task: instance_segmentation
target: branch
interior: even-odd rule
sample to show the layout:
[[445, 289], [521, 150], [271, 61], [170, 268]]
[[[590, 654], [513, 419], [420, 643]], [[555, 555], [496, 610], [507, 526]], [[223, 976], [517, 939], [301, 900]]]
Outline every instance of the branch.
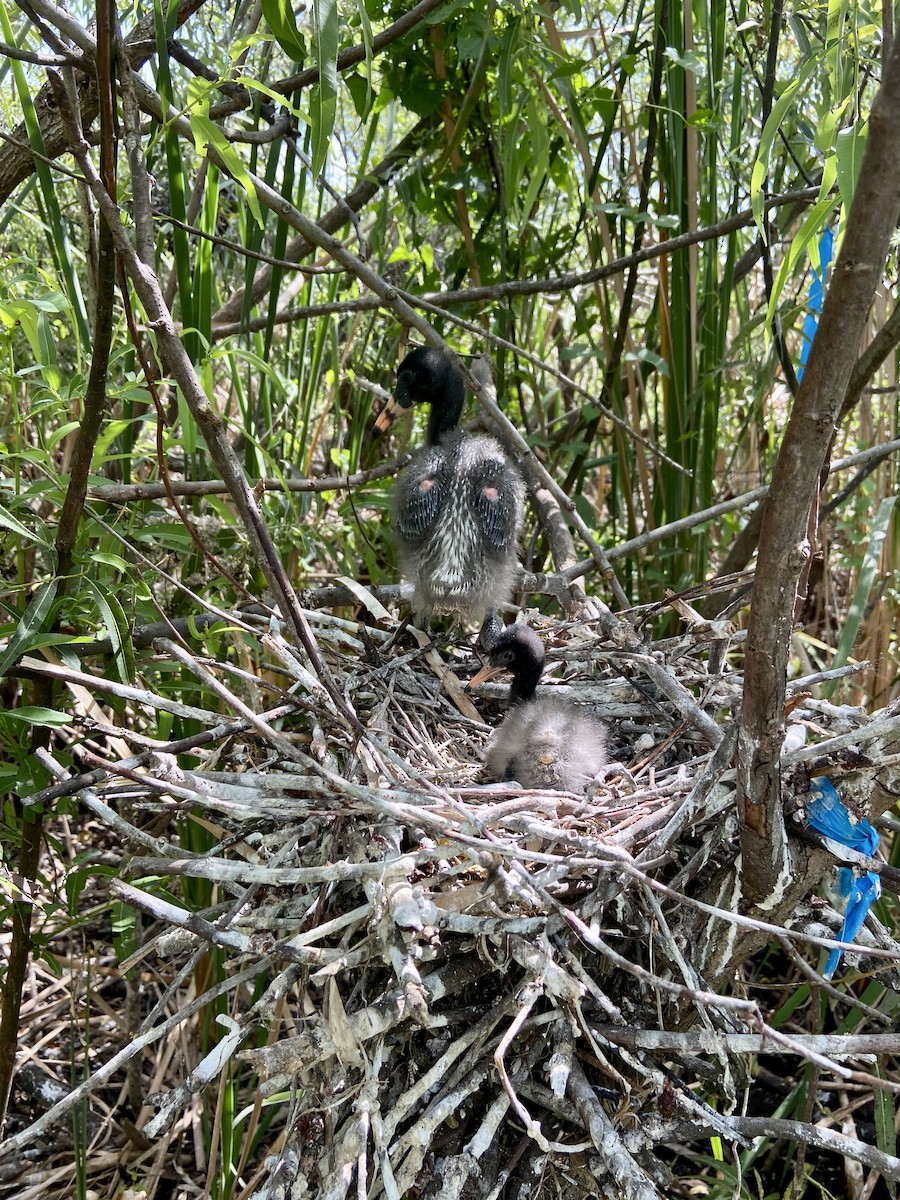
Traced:
[[[411, 457], [407, 455], [373, 468], [350, 475], [315, 478], [264, 478], [255, 482], [254, 487], [261, 492], [290, 493], [294, 492], [307, 493], [350, 490], [379, 479], [393, 476]], [[122, 504], [163, 499], [170, 494], [170, 489], [159, 481], [133, 484], [99, 484], [88, 489], [89, 498], [112, 504]], [[201, 497], [228, 493], [228, 485], [221, 479], [192, 481], [186, 480], [171, 482], [171, 493], [177, 496]]]
[[[497, 302], [514, 297], [571, 291], [626, 272], [635, 266], [707, 241], [718, 239], [753, 224], [756, 217], [749, 207], [708, 227], [689, 231], [660, 243], [648, 245], [636, 252], [584, 272], [569, 272], [560, 276], [543, 279], [512, 280], [491, 285], [423, 294], [420, 301], [442, 308], [454, 306]], [[274, 318], [276, 325], [317, 317], [335, 312], [345, 313], [375, 310], [380, 306], [377, 299], [363, 298], [356, 301], [298, 307], [283, 311]], [[232, 301], [213, 317], [213, 339], [217, 340], [240, 332], [261, 330], [267, 327], [268, 318], [264, 316], [237, 324], [240, 308], [231, 315]], [[767, 210], [790, 204], [808, 204], [818, 199], [819, 189], [810, 188], [767, 198], [765, 205]], [[330, 213], [319, 224], [323, 229]], [[400, 150], [401, 142], [392, 154]], [[285, 256], [292, 257], [289, 249]], [[176, 114], [169, 112], [168, 119]]]
[[[420, 0], [420, 2], [408, 11], [390, 26], [377, 35], [372, 42], [372, 55], [378, 54], [389, 45], [398, 40], [413, 29], [442, 4], [444, 0]], [[318, 68], [309, 68], [276, 84], [274, 89], [285, 97], [317, 82], [319, 78]], [[366, 45], [360, 44], [338, 53], [336, 70], [341, 71], [366, 60], [367, 55]]]
[[[0, 146], [0, 204], [6, 201], [18, 185], [33, 174], [34, 166], [27, 127], [23, 121], [16, 129], [10, 139]], [[68, 141], [63, 122], [54, 102], [49, 85], [44, 84], [34, 101], [35, 113], [40, 127], [45, 152], [49, 158], [54, 159], [68, 149]], [[156, 47], [154, 32], [155, 17], [152, 10], [138, 22], [126, 39], [128, 62], [133, 69], [138, 69], [148, 61]], [[79, 77], [80, 118], [83, 129], [87, 130], [100, 112], [96, 78], [89, 74]], [[178, 28], [199, 8], [205, 0], [187, 0], [179, 8], [177, 20]]]
[[[352, 190], [318, 220], [318, 227], [326, 233], [334, 233], [342, 227], [372, 199], [400, 165], [408, 160], [424, 136], [435, 128], [434, 117], [426, 117], [419, 121], [414, 127]], [[212, 318], [214, 337], [219, 339], [218, 327], [233, 322], [235, 332], [249, 331], [253, 326], [253, 322], [240, 320], [241, 314], [254, 305], [268, 293], [272, 280], [272, 268], [268, 267], [256, 273], [251, 286], [249, 300], [244, 287], [233, 293]], [[284, 258], [291, 263], [297, 263], [316, 248], [306, 237], [301, 235], [293, 239], [285, 249]], [[263, 315], [257, 328], [262, 329], [268, 325], [269, 317]], [[378, 307], [375, 301], [371, 307]]]
[[841, 409], [839, 422], [842, 422], [859, 401], [864, 389], [888, 355], [900, 341], [900, 305], [898, 305], [861, 355], [852, 372]]

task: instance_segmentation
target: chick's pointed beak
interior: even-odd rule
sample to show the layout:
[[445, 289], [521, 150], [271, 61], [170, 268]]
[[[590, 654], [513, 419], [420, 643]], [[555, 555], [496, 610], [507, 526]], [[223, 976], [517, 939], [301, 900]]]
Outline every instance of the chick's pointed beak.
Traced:
[[388, 431], [397, 419], [412, 407], [412, 401], [395, 393], [393, 397], [387, 400], [381, 411], [376, 418], [374, 424], [375, 433], [384, 433]]
[[469, 682], [467, 687], [471, 688], [479, 684], [493, 679], [502, 674], [504, 670], [502, 667], [498, 667], [487, 664], [481, 668], [473, 678]]

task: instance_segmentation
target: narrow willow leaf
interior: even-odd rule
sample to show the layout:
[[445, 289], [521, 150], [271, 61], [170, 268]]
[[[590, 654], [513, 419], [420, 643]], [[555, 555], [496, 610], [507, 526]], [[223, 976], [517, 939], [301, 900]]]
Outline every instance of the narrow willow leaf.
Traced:
[[290, 98], [284, 96], [277, 91], [260, 80], [247, 75], [242, 74], [234, 76], [234, 83], [245, 87], [249, 90], [254, 90], [266, 96], [281, 108], [299, 119], [303, 117], [303, 113], [299, 107], [291, 103]]
[[366, 5], [365, 0], [357, 0], [357, 11], [359, 16], [365, 52], [366, 68], [365, 76], [367, 89], [364, 110], [367, 115], [370, 110], [374, 99], [372, 83], [373, 49], [374, 36]]
[[837, 179], [842, 201], [848, 210], [851, 206], [858, 179], [867, 139], [867, 125], [857, 122], [853, 127], [841, 130], [836, 137], [835, 153], [837, 165]]
[[810, 991], [808, 985], [803, 984], [792, 993], [784, 1004], [780, 1006], [770, 1019], [771, 1028], [777, 1029], [786, 1023], [796, 1011], [809, 1001]]
[[336, 0], [313, 0], [312, 11], [315, 36], [316, 62], [319, 74], [319, 81], [313, 89], [311, 100], [312, 130], [312, 173], [315, 178], [321, 173], [325, 163], [336, 116], [337, 82], [337, 59], [339, 35], [338, 14]]
[[251, 212], [260, 226], [264, 223], [260, 204], [249, 172], [232, 144], [228, 141], [220, 127], [203, 114], [192, 112], [190, 118], [198, 152], [205, 155], [210, 147], [215, 152], [225, 170], [245, 192]]
[[111, 552], [99, 551], [93, 551], [91, 557], [92, 563], [107, 565], [116, 571], [127, 575], [129, 568], [128, 562], [120, 555]]
[[809, 248], [811, 259], [815, 248], [815, 257], [814, 266], [818, 266], [818, 239], [835, 204], [834, 196], [826, 196], [816, 204], [805, 219], [781, 263], [774, 282], [766, 314], [765, 332], [767, 338], [771, 336], [771, 327], [778, 305], [778, 301], [788, 280], [791, 276], [801, 255]]
[[758, 153], [753, 166], [751, 181], [751, 206], [755, 220], [763, 236], [765, 236], [763, 185], [769, 172], [769, 159], [779, 130], [797, 94], [818, 65], [817, 58], [811, 58], [805, 62], [798, 75], [786, 88], [773, 107], [761, 135]]
[[0, 659], [0, 678], [6, 674], [13, 663], [27, 651], [35, 636], [44, 631], [48, 617], [54, 603], [59, 585], [58, 580], [53, 580], [44, 584], [30, 603], [18, 623], [15, 632]]
[[838, 96], [846, 94], [852, 77], [845, 67], [845, 34], [849, 5], [849, 0], [829, 0], [826, 27], [826, 49], [825, 60], [828, 77], [833, 93]]
[[85, 582], [93, 595], [102, 619], [105, 632], [110, 640], [118, 676], [122, 682], [133, 683], [135, 678], [133, 650], [128, 632], [128, 623], [123, 607], [115, 595], [106, 588], [87, 578]]
[[71, 723], [73, 719], [72, 715], [54, 709], [38, 706], [23, 706], [16, 709], [6, 709], [5, 716], [14, 720], [37, 726], [60, 727]]
[[[888, 1091], [881, 1088], [874, 1088], [872, 1092], [876, 1133], [876, 1143], [878, 1148], [882, 1153], [893, 1157], [896, 1152], [895, 1104], [892, 1094]], [[880, 1056], [876, 1062], [876, 1071], [878, 1078], [883, 1079], [890, 1078], [885, 1072], [883, 1060]]]
[[51, 431], [45, 442], [45, 446], [48, 451], [52, 452], [62, 439], [80, 428], [80, 421], [74, 420], [67, 422]]
[[[192, 285], [195, 326], [203, 343], [207, 346], [211, 343], [211, 324], [214, 288], [212, 243], [207, 237], [200, 241], [196, 251]], [[219, 200], [219, 172], [217, 167], [210, 164], [203, 199], [199, 228], [211, 237], [216, 234]]]
[[29, 545], [33, 543], [44, 546], [46, 546], [45, 542], [19, 522], [3, 505], [0, 505], [0, 526], [6, 529], [10, 532], [24, 539]]
[[246, 362], [250, 367], [254, 375], [266, 378], [270, 386], [280, 394], [284, 394], [285, 388], [284, 382], [275, 367], [260, 355], [237, 345], [231, 345], [225, 346], [220, 344], [212, 349], [210, 355], [211, 361], [223, 360], [229, 363]]
[[529, 106], [532, 110], [528, 115], [529, 141], [529, 165], [525, 177], [529, 179], [528, 185], [521, 208], [522, 221], [527, 221], [532, 210], [545, 183], [546, 177], [549, 172], [549, 160], [550, 142], [545, 122], [535, 103]]
[[[116, 439], [133, 429], [137, 429], [141, 423], [141, 418], [129, 418], [127, 419], [109, 421], [103, 428], [102, 433], [95, 446], [94, 461], [98, 462], [103, 459]], [[145, 392], [139, 396], [140, 403], [146, 403], [148, 399]]]
[[10, 300], [0, 307], [0, 316], [5, 327], [19, 326], [26, 337], [36, 365], [43, 373], [45, 368], [53, 367], [57, 362], [56, 348], [51, 329], [47, 324], [45, 315], [41, 313], [32, 300]]
[[262, 0], [262, 10], [267, 24], [281, 47], [293, 62], [302, 63], [306, 57], [306, 46], [302, 35], [297, 26], [291, 0]]
[[502, 35], [500, 56], [498, 60], [496, 94], [503, 117], [511, 112], [516, 101], [514, 88], [515, 74], [515, 60], [520, 48], [520, 20], [511, 20]]

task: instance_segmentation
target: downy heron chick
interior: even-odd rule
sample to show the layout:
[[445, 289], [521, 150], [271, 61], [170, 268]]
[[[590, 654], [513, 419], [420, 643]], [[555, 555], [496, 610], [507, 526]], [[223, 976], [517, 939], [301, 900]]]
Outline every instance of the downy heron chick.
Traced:
[[544, 668], [545, 654], [540, 637], [529, 627], [515, 624], [507, 627], [496, 636], [490, 649], [489, 662], [471, 681], [470, 687], [505, 670], [513, 675], [509, 696], [510, 710], [490, 740], [485, 761], [486, 772], [495, 780], [515, 780], [524, 787], [584, 793], [590, 783], [608, 762], [606, 728], [600, 719], [569, 701], [535, 695]]
[[427, 346], [414, 349], [399, 366], [394, 395], [375, 421], [375, 430], [386, 431], [399, 414], [418, 404], [430, 405], [426, 446], [417, 452], [397, 482], [393, 521], [401, 573], [413, 586], [413, 608], [417, 619], [427, 618], [433, 612], [455, 612], [478, 618], [509, 599], [518, 573], [517, 543], [523, 519], [525, 488], [520, 474], [494, 437], [467, 433], [457, 428], [465, 400], [465, 380], [457, 363], [437, 348]]

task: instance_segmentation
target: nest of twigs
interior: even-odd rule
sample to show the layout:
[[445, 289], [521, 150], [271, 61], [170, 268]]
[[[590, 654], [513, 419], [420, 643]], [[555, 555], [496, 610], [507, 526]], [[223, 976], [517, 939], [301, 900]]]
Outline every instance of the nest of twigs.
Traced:
[[[483, 783], [480, 762], [490, 729], [503, 715], [503, 685], [465, 692], [480, 660], [467, 639], [430, 639], [387, 618], [368, 625], [311, 610], [304, 613], [327, 668], [327, 679], [281, 637], [277, 624], [240, 617], [230, 661], [213, 662], [161, 641], [144, 677], [160, 679], [160, 689], [125, 696], [130, 709], [165, 704], [205, 726], [191, 745], [148, 746], [96, 710], [82, 712], [82, 754], [93, 774], [56, 789], [77, 793], [103, 834], [115, 894], [141, 916], [135, 947], [107, 971], [127, 997], [106, 1047], [87, 1064], [84, 1079], [43, 1114], [34, 1096], [13, 1112], [7, 1148], [42, 1200], [65, 1175], [41, 1177], [29, 1154], [64, 1153], [64, 1130], [88, 1098], [97, 1140], [91, 1161], [140, 1181], [144, 1195], [206, 1195], [212, 1166], [197, 1160], [196, 1123], [212, 1121], [217, 1156], [240, 1135], [247, 1149], [233, 1167], [229, 1196], [338, 1197], [667, 1196], [715, 1136], [738, 1148], [764, 1132], [834, 1149], [812, 1119], [805, 1138], [763, 1118], [735, 1115], [753, 1055], [762, 1051], [812, 1059], [839, 1080], [872, 1078], [836, 1047], [770, 1027], [734, 952], [741, 939], [771, 940], [773, 931], [732, 911], [737, 844], [732, 733], [741, 684], [715, 642], [697, 636], [626, 651], [606, 643], [590, 620], [562, 625], [534, 619], [549, 651], [543, 687], [594, 707], [608, 722], [613, 765], [586, 797]], [[779, 930], [788, 967], [810, 979], [840, 921], [825, 901], [812, 900]], [[865, 725], [866, 716], [807, 699], [794, 708], [794, 724], [814, 730], [819, 762], [831, 737]], [[162, 684], [173, 663], [219, 693], [222, 711], [186, 710], [165, 700]], [[890, 1178], [900, 1177], [898, 1160], [860, 1139], [843, 1136], [839, 1152]], [[248, 1079], [241, 1114], [223, 1107], [225, 1080]], [[76, 681], [101, 701], [117, 685], [85, 674]], [[870, 933], [874, 967], [884, 968], [888, 938]], [[809, 747], [791, 750], [800, 778]], [[249, 646], [262, 669], [247, 670]]]

